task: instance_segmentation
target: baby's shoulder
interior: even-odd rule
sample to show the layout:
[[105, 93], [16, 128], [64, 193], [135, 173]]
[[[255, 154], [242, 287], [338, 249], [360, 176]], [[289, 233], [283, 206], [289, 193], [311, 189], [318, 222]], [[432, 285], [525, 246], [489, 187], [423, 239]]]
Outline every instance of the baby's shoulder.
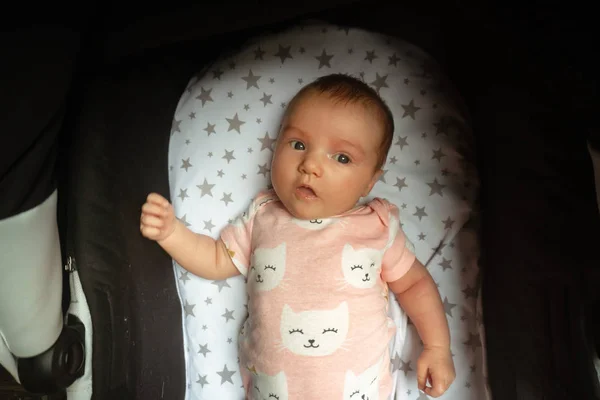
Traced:
[[281, 202], [273, 189], [268, 188], [260, 191], [251, 201], [248, 210], [248, 215], [253, 216], [257, 213], [262, 209], [264, 209], [266, 205]]
[[385, 198], [375, 197], [367, 203], [368, 207], [373, 210], [374, 217], [377, 217], [380, 223], [387, 227], [388, 226], [399, 219], [399, 210], [397, 206]]

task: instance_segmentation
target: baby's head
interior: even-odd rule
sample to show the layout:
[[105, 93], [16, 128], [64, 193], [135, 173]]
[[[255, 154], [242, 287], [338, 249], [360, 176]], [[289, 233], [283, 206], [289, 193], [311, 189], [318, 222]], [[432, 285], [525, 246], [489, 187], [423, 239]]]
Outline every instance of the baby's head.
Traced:
[[331, 217], [345, 212], [354, 207], [360, 198], [367, 195], [380, 177], [393, 138], [394, 124], [390, 110], [374, 89], [357, 79], [341, 73], [322, 77], [302, 88], [289, 103], [283, 118], [271, 167], [272, 186], [285, 206], [296, 218], [307, 219]]

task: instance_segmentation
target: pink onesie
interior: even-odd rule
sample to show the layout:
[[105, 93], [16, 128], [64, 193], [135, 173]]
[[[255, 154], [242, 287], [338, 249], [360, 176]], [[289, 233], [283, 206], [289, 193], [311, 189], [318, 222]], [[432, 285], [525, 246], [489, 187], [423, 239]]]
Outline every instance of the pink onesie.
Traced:
[[392, 385], [388, 344], [396, 327], [387, 312], [388, 283], [404, 276], [416, 257], [405, 247], [405, 237], [400, 227], [398, 209], [388, 201], [378, 198], [336, 217], [314, 220], [298, 220], [288, 213], [273, 191], [261, 192], [253, 201], [248, 210], [222, 231], [221, 236], [236, 266], [247, 279], [249, 316], [239, 335], [240, 366], [247, 398], [251, 400], [377, 400], [388, 399]]

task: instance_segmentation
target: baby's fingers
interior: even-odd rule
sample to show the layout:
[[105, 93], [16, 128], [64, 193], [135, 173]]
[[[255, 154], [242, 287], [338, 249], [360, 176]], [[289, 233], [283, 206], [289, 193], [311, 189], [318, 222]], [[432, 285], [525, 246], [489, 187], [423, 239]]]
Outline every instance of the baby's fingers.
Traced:
[[164, 220], [155, 216], [148, 214], [142, 214], [141, 221], [142, 226], [158, 228], [159, 229], [163, 228], [164, 224]]
[[169, 211], [169, 209], [154, 203], [148, 203], [150, 202], [146, 203], [142, 206], [142, 215], [152, 215], [158, 217], [163, 217], [167, 215]]
[[444, 394], [451, 384], [453, 380], [453, 374], [449, 371], [441, 370], [443, 371], [436, 370], [435, 367], [431, 373], [431, 386], [424, 389], [424, 392], [431, 397], [438, 397]]
[[417, 363], [417, 381], [418, 387], [421, 391], [425, 391], [426, 386], [428, 378], [429, 368], [428, 364], [424, 362], [420, 359]]
[[166, 198], [161, 195], [157, 193], [150, 193], [147, 197], [147, 203], [154, 204], [165, 208], [169, 207], [170, 203], [169, 202]]

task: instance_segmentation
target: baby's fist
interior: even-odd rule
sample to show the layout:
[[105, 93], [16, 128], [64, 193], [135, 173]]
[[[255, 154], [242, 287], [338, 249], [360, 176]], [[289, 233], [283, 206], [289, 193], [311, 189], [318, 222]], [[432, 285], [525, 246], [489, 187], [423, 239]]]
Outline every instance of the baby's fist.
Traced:
[[[450, 386], [455, 378], [455, 369], [450, 350], [446, 348], [425, 348], [422, 353], [417, 363], [417, 377], [419, 389], [432, 397], [440, 397]], [[428, 380], [432, 386], [427, 386]]]
[[165, 239], [172, 234], [176, 226], [176, 220], [173, 208], [169, 201], [162, 196], [156, 193], [151, 193], [142, 207], [140, 222], [140, 229], [143, 236], [151, 240], [160, 241]]

